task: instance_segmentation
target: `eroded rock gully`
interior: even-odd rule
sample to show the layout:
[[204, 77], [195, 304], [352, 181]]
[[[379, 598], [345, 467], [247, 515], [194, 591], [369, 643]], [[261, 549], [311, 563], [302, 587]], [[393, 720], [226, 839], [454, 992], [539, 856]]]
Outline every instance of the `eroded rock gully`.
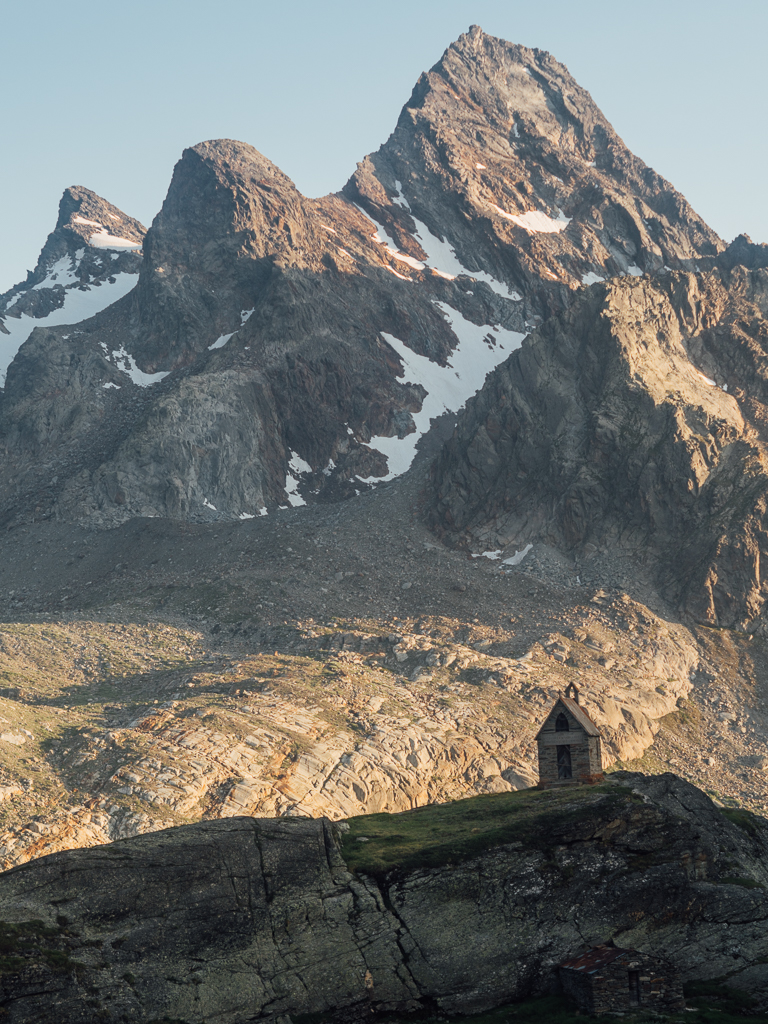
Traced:
[[601, 787], [538, 796], [520, 815], [519, 833], [465, 861], [374, 876], [360, 868], [351, 875], [339, 850], [339, 833], [328, 820], [238, 818], [175, 829], [93, 850], [57, 854], [0, 875], [0, 916], [15, 960], [0, 978], [0, 998], [10, 1024], [92, 1020], [145, 1022], [164, 1016], [193, 1024], [214, 1018], [228, 1024], [353, 1006], [405, 1011], [433, 1005], [448, 1013], [479, 1011], [550, 987], [556, 963], [587, 944], [610, 940], [670, 957], [686, 978], [729, 977], [729, 984], [768, 998], [765, 873], [767, 827], [761, 818], [730, 822], [702, 793], [671, 775], [652, 777], [623, 773]]

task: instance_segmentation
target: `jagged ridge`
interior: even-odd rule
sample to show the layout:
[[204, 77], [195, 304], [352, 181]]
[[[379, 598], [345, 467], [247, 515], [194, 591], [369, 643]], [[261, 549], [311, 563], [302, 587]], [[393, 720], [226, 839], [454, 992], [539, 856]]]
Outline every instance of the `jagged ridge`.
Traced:
[[[5, 517], [18, 515], [24, 503], [45, 508], [44, 515], [110, 525], [138, 514], [199, 519], [235, 518], [279, 505], [351, 496], [385, 474], [405, 469], [430, 416], [459, 407], [483, 378], [456, 395], [454, 376], [436, 373], [460, 349], [462, 362], [488, 368], [501, 360], [533, 322], [567, 307], [583, 279], [714, 258], [723, 245], [669, 185], [631, 156], [587, 95], [549, 55], [493, 39], [475, 28], [458, 40], [418, 84], [389, 142], [362, 164], [342, 195], [308, 201], [274, 165], [251, 147], [228, 140], [203, 143], [183, 153], [161, 212], [148, 232], [138, 288], [110, 311], [80, 326], [76, 337], [54, 329], [31, 340], [9, 377], [0, 423], [9, 452], [4, 471]], [[69, 452], [77, 474], [63, 473], [54, 495], [27, 477], [27, 498], [15, 494], [22, 465], [46, 462], [53, 450]], [[137, 397], [116, 353], [125, 353], [142, 371], [172, 376]], [[63, 374], [67, 387], [51, 390]]]

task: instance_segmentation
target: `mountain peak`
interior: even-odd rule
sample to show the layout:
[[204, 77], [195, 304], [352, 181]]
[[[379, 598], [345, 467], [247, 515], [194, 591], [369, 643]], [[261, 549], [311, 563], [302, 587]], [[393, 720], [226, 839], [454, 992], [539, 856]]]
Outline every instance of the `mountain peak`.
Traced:
[[[694, 270], [705, 256], [712, 262], [724, 245], [672, 187], [628, 151], [590, 97], [549, 53], [497, 39], [474, 25], [421, 77], [389, 141], [361, 162], [341, 194], [308, 200], [279, 168], [250, 144], [226, 138], [204, 140], [182, 152], [166, 197], [145, 238], [138, 283], [130, 301], [88, 327], [77, 342], [50, 333], [37, 346], [70, 361], [74, 345], [96, 356], [87, 387], [100, 398], [122, 385], [117, 362], [127, 353], [145, 375], [172, 374], [157, 396], [177, 388], [186, 395], [169, 418], [162, 409], [93, 478], [87, 504], [105, 523], [140, 513], [197, 517], [254, 515], [257, 509], [354, 493], [382, 476], [404, 472], [414, 458], [417, 441], [443, 411], [456, 411], [535, 324], [569, 308], [584, 284], [671, 267]], [[86, 189], [71, 188], [63, 200], [61, 235], [77, 246], [118, 213]], [[234, 472], [224, 471], [218, 458], [199, 470], [198, 453], [232, 445]], [[6, 409], [22, 399], [15, 370], [6, 389]], [[223, 390], [229, 394], [226, 419], [213, 411]], [[227, 380], [251, 382], [235, 400]], [[67, 426], [55, 443], [81, 443]], [[51, 305], [61, 299], [58, 277], [47, 298]], [[165, 467], [159, 476], [145, 472], [150, 463]], [[42, 304], [37, 291], [24, 302]], [[128, 392], [108, 398], [118, 404]]]
[[139, 221], [129, 216], [91, 190], [81, 186], [71, 186], [65, 189], [59, 204], [59, 211], [55, 231], [71, 231], [89, 245], [93, 245], [97, 248], [131, 248], [128, 244], [110, 246], [104, 243], [120, 238], [125, 242], [134, 242], [136, 248], [141, 246], [146, 229]]
[[46, 240], [34, 269], [28, 273], [26, 279], [0, 295], [0, 317], [10, 312], [13, 317], [25, 312], [34, 318], [45, 317], [55, 308], [61, 305], [62, 295], [54, 296], [53, 292], [61, 289], [66, 281], [68, 287], [84, 286], [107, 279], [117, 272], [137, 273], [139, 256], [146, 230], [140, 222], [84, 186], [70, 186], [62, 193], [55, 227]]
[[225, 139], [205, 140], [184, 151], [182, 159], [195, 155], [205, 162], [221, 167], [231, 174], [245, 174], [252, 180], [258, 180], [266, 178], [279, 178], [287, 182], [291, 181], [277, 166], [253, 146], [237, 140]]
[[0, 295], [0, 385], [4, 385], [6, 372], [16, 354], [35, 328], [74, 323], [94, 315], [124, 295], [134, 287], [141, 262], [141, 250], [145, 233], [144, 225], [84, 186], [71, 186], [63, 191], [56, 225], [44, 244], [34, 270], [28, 272], [26, 279]]
[[490, 36], [475, 25], [447, 48], [433, 68], [421, 75], [387, 143], [363, 161], [345, 187], [345, 194], [381, 224], [405, 252], [422, 259], [412, 243], [417, 222], [450, 246], [467, 272], [489, 274], [526, 299], [544, 290], [548, 312], [568, 305], [572, 291], [587, 283], [617, 275], [635, 275], [667, 267], [692, 270], [701, 257], [715, 258], [725, 245], [669, 183], [630, 152], [590, 96], [550, 54]]

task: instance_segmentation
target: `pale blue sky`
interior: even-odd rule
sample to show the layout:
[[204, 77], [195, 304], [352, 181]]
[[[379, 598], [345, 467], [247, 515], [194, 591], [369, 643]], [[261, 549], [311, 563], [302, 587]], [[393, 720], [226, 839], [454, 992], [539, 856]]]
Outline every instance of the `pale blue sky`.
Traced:
[[148, 225], [162, 203], [174, 165], [184, 147], [208, 138], [231, 137], [251, 143], [281, 167], [308, 196], [340, 189], [359, 159], [386, 139], [420, 72], [434, 64], [448, 44], [475, 22], [487, 32], [552, 52], [589, 91], [631, 149], [671, 181], [724, 239], [745, 231], [757, 241], [768, 241], [765, 55], [768, 32], [768, 4], [763, 0], [646, 0], [634, 3], [611, 0], [393, 0], [383, 3], [349, 0], [261, 2], [257, 0], [133, 0], [129, 3], [82, 0], [4, 0], [0, 22], [0, 95], [3, 143], [0, 164], [0, 292], [24, 276], [54, 224], [59, 196], [67, 185], [84, 184]]

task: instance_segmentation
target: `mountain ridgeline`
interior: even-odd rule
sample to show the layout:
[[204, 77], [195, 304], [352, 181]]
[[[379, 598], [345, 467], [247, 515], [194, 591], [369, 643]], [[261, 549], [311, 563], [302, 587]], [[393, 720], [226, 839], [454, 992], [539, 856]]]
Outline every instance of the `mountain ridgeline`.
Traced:
[[[65, 191], [57, 226], [28, 279], [0, 299], [0, 349], [6, 352], [7, 376], [1, 402], [0, 522], [54, 519], [102, 528], [147, 516], [204, 522], [253, 518], [281, 507], [346, 499], [408, 470], [433, 419], [470, 405], [436, 461], [427, 503], [432, 528], [452, 544], [516, 549], [540, 539], [579, 559], [616, 544], [657, 567], [661, 592], [702, 622], [745, 626], [760, 615], [764, 600], [760, 560], [764, 539], [765, 252], [742, 237], [728, 248], [669, 183], [631, 154], [591, 98], [549, 53], [506, 43], [472, 27], [419, 79], [387, 143], [363, 160], [339, 194], [306, 199], [276, 166], [244, 142], [208, 141], [183, 151], [161, 210], [148, 230], [82, 187]], [[86, 318], [64, 320], [64, 311], [86, 296], [93, 305]]]

